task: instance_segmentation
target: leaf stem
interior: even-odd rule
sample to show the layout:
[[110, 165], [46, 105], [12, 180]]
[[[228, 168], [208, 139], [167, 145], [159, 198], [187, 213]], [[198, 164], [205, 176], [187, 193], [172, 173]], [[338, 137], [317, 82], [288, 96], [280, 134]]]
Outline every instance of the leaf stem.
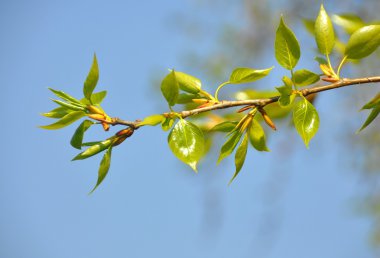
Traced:
[[337, 71], [337, 75], [339, 79], [340, 77], [340, 71], [343, 65], [347, 59], [348, 57], [349, 56], [345, 55], [339, 65]]
[[230, 83], [229, 82], [228, 80], [227, 82], [225, 82], [219, 85], [215, 93], [215, 97], [214, 97], [217, 103], [218, 102], [219, 102], [218, 98], [218, 94], [221, 88]]

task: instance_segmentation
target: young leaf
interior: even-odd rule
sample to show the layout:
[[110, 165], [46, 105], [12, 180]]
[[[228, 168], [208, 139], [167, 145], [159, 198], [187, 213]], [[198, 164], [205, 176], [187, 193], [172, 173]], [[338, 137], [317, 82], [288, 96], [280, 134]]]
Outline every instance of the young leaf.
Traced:
[[204, 151], [204, 147], [205, 143], [203, 133], [196, 125], [181, 118], [169, 134], [168, 139], [169, 146], [175, 156], [183, 162], [190, 166], [196, 173], [197, 171], [196, 165], [202, 156]]
[[242, 134], [239, 130], [235, 130], [234, 132], [229, 135], [229, 137], [222, 147], [220, 153], [217, 163], [219, 164], [221, 161], [232, 153], [236, 147], [242, 136]]
[[192, 103], [192, 100], [195, 99], [202, 99], [202, 96], [198, 94], [190, 94], [183, 93], [179, 94], [177, 99], [176, 104], [185, 104]]
[[180, 89], [184, 91], [189, 93], [196, 94], [200, 91], [201, 87], [201, 81], [197, 78], [195, 77], [182, 72], [174, 71], [176, 79], [178, 83]]
[[269, 73], [273, 68], [273, 67], [270, 68], [262, 70], [257, 70], [249, 68], [238, 68], [234, 69], [234, 70], [230, 76], [230, 78], [228, 83], [234, 84], [247, 83], [253, 82], [262, 78], [268, 75]]
[[324, 5], [321, 5], [319, 14], [315, 22], [315, 37], [318, 48], [321, 54], [326, 55], [330, 54], [334, 46], [335, 42], [335, 38], [334, 29], [331, 21], [328, 15], [323, 6]]
[[51, 91], [57, 96], [62, 99], [68, 102], [78, 104], [76, 105], [83, 106], [83, 104], [77, 99], [62, 91], [55, 90], [51, 88], [47, 88]]
[[147, 125], [154, 126], [159, 124], [165, 121], [166, 118], [162, 115], [160, 114], [156, 114], [154, 115], [150, 115], [152, 116], [145, 117], [143, 121], [139, 123], [139, 126]]
[[261, 151], [265, 151], [269, 152], [270, 151], [266, 145], [266, 141], [265, 132], [264, 130], [257, 120], [253, 119], [250, 126], [248, 130], [249, 139], [251, 144], [256, 150]]
[[246, 133], [242, 141], [235, 154], [235, 172], [229, 183], [230, 185], [232, 182], [236, 177], [239, 173], [244, 164], [247, 152], [248, 146], [248, 136]]
[[62, 101], [58, 100], [54, 100], [54, 98], [52, 101], [61, 106], [68, 109], [75, 111], [85, 111], [86, 109], [85, 107], [76, 105], [75, 103], [69, 103]]
[[286, 86], [276, 87], [276, 88], [280, 94], [280, 99], [279, 97], [278, 104], [282, 107], [286, 107], [290, 105], [293, 101], [296, 95], [292, 94], [292, 88], [285, 85]]
[[293, 121], [296, 129], [299, 134], [303, 140], [307, 148], [308, 148], [310, 140], [312, 139], [318, 130], [319, 126], [319, 118], [317, 110], [314, 107], [306, 98], [302, 97], [301, 96], [301, 100], [297, 102], [294, 106], [293, 113]]
[[161, 125], [163, 130], [166, 131], [167, 131], [173, 126], [175, 119], [173, 118], [167, 117], [162, 123]]
[[361, 59], [371, 54], [379, 47], [380, 43], [380, 25], [370, 25], [361, 28], [353, 33], [350, 38], [347, 44], [345, 51], [345, 55], [350, 59]]
[[380, 93], [378, 93], [374, 98], [363, 106], [362, 109], [372, 109], [372, 110], [365, 122], [359, 130], [358, 132], [362, 131], [364, 129], [369, 125], [371, 124], [373, 120], [377, 117], [380, 112]]
[[212, 129], [211, 127], [210, 131], [225, 132], [230, 132], [235, 128], [238, 123], [239, 122], [233, 121], [225, 121], [215, 125]]
[[90, 126], [94, 124], [95, 123], [89, 120], [84, 120], [78, 127], [73, 135], [70, 143], [74, 148], [81, 149], [83, 140], [84, 134], [90, 127]]
[[110, 146], [104, 155], [101, 161], [98, 172], [98, 177], [97, 182], [95, 186], [91, 191], [90, 194], [94, 192], [96, 188], [100, 185], [106, 176], [109, 170], [111, 162], [112, 146]]
[[172, 70], [163, 80], [161, 84], [161, 91], [163, 95], [167, 101], [169, 105], [170, 106], [174, 106], [176, 103], [178, 97], [179, 91], [179, 87], [174, 70]]
[[321, 64], [328, 65], [328, 63], [326, 59], [322, 57], [318, 56], [317, 56], [313, 59], [316, 61], [321, 65]]
[[72, 161], [77, 160], [82, 160], [88, 158], [97, 154], [100, 152], [101, 152], [108, 148], [114, 143], [115, 139], [115, 137], [114, 136], [105, 140], [92, 145], [84, 151], [72, 159]]
[[62, 128], [67, 126], [73, 123], [79, 119], [86, 115], [83, 111], [77, 111], [69, 113], [56, 122], [52, 124], [44, 126], [40, 126], [40, 128], [50, 130], [54, 130]]
[[333, 22], [340, 26], [344, 29], [346, 33], [351, 34], [355, 32], [357, 30], [365, 25], [364, 21], [359, 17], [353, 14], [342, 14], [338, 15], [333, 15], [332, 18]]
[[61, 106], [61, 107], [56, 108], [46, 113], [42, 113], [41, 115], [46, 117], [53, 118], [61, 118], [68, 114], [69, 113], [73, 112], [73, 111]]
[[306, 69], [300, 69], [302, 70], [297, 70], [293, 75], [293, 80], [297, 86], [305, 86], [313, 84], [319, 81], [320, 77], [316, 74]]
[[99, 70], [96, 55], [94, 54], [92, 66], [84, 83], [83, 91], [84, 97], [91, 101], [91, 96], [97, 84], [99, 77]]
[[300, 47], [297, 39], [295, 35], [289, 27], [285, 23], [282, 17], [281, 18], [280, 23], [278, 27], [276, 32], [275, 45], [275, 56], [279, 64], [288, 70], [292, 70], [297, 64], [300, 57]]
[[314, 35], [315, 31], [314, 33], [315, 22], [314, 20], [308, 19], [302, 19], [302, 21], [306, 29], [310, 34]]
[[380, 104], [377, 105], [377, 106], [373, 108], [371, 112], [365, 122], [359, 130], [359, 132], [366, 128], [367, 126], [371, 124], [376, 117], [377, 117], [380, 112]]
[[100, 105], [102, 101], [103, 101], [107, 94], [107, 91], [99, 91], [101, 92], [93, 93], [91, 96], [91, 101], [93, 105]]
[[362, 109], [371, 109], [379, 105], [380, 105], [380, 91], [374, 98], [363, 106]]

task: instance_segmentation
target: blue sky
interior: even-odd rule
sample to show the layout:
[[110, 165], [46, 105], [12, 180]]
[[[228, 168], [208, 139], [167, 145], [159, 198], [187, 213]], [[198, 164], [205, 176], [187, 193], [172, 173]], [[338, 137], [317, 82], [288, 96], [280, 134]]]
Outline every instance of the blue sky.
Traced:
[[[166, 110], [161, 110], [163, 100], [151, 86], [154, 76], [164, 76], [168, 68], [185, 69], [179, 56], [186, 50], [209, 51], [208, 45], [194, 45], [173, 23], [173, 14], [192, 9], [195, 19], [208, 13], [189, 1], [1, 1], [0, 6], [0, 75], [2, 94], [1, 108], [4, 119], [0, 130], [3, 140], [0, 179], [0, 257], [14, 258], [159, 257], [266, 257], [270, 258], [313, 257], [371, 257], [372, 253], [368, 243], [369, 221], [355, 214], [352, 200], [357, 192], [358, 181], [347, 161], [350, 157], [342, 158], [339, 149], [332, 144], [336, 139], [328, 125], [339, 119], [321, 111], [321, 130], [307, 151], [295, 133], [281, 137], [281, 132], [272, 135], [269, 143], [272, 153], [256, 153], [251, 150], [242, 172], [232, 186], [226, 186], [234, 168], [232, 159], [215, 166], [216, 156], [212, 157], [200, 169], [197, 176], [171, 154], [166, 142], [167, 133], [157, 128], [142, 128], [124, 144], [114, 150], [111, 169], [105, 181], [92, 196], [87, 195], [96, 181], [99, 157], [80, 162], [69, 162], [77, 153], [68, 143], [76, 126], [57, 131], [43, 131], [36, 126], [51, 122], [38, 114], [53, 108], [47, 86], [59, 89], [79, 97], [93, 56], [96, 51], [100, 68], [99, 89], [109, 90], [104, 106], [108, 113], [131, 120]], [[214, 16], [213, 20], [234, 19], [237, 10]], [[89, 133], [91, 137], [109, 137], [97, 127]], [[326, 96], [326, 101], [338, 101], [335, 96]], [[287, 144], [292, 154], [279, 147]]]

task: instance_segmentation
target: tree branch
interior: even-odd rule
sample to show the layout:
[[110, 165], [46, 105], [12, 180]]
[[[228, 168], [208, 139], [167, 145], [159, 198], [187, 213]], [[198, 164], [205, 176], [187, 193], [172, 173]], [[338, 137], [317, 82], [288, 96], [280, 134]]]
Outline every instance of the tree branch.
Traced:
[[[214, 110], [230, 108], [230, 107], [245, 106], [265, 107], [266, 105], [277, 102], [280, 96], [276, 96], [271, 98], [261, 99], [244, 100], [230, 101], [224, 100], [217, 103], [211, 106], [182, 111], [177, 113], [183, 118]], [[308, 88], [300, 90], [299, 89], [299, 93], [305, 96], [316, 93], [348, 86], [353, 85], [372, 83], [380, 82], [380, 76], [373, 76], [375, 77], [360, 78], [350, 79], [346, 78], [342, 78], [340, 81], [326, 85], [318, 86], [312, 88]], [[123, 125], [131, 127], [133, 129], [138, 129], [140, 120], [132, 121], [127, 121], [117, 118], [113, 118], [112, 122], [108, 122], [109, 124], [114, 125]], [[165, 116], [170, 116], [170, 113], [164, 113]]]

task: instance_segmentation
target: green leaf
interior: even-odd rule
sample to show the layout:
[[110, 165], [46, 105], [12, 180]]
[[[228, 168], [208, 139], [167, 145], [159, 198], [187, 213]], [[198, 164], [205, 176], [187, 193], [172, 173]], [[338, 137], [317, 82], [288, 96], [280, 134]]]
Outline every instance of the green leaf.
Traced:
[[160, 114], [156, 114], [154, 115], [150, 115], [152, 116], [145, 117], [143, 121], [139, 123], [139, 127], [140, 126], [146, 125], [155, 126], [165, 121], [166, 118], [162, 115]]
[[84, 120], [78, 127], [73, 135], [70, 143], [74, 148], [81, 149], [83, 140], [84, 134], [90, 127], [90, 126], [94, 124], [94, 122], [90, 120]]
[[318, 48], [321, 54], [326, 55], [330, 54], [334, 46], [335, 42], [335, 38], [334, 29], [331, 21], [330, 18], [324, 8], [323, 5], [321, 5], [319, 14], [315, 22], [315, 37]]
[[108, 148], [114, 143], [115, 139], [115, 137], [113, 136], [103, 141], [97, 143], [91, 146], [81, 153], [72, 159], [72, 161], [77, 160], [82, 160], [88, 158], [97, 154], [103, 151]]
[[68, 114], [72, 112], [73, 111], [66, 108], [61, 106], [61, 107], [56, 108], [48, 112], [40, 114], [43, 116], [51, 118], [61, 118]]
[[169, 146], [174, 155], [183, 162], [190, 166], [196, 173], [197, 171], [196, 166], [199, 160], [203, 155], [205, 142], [204, 138], [203, 133], [196, 125], [181, 118], [169, 134], [168, 139]]
[[350, 59], [361, 59], [371, 54], [379, 47], [380, 43], [380, 25], [370, 25], [361, 28], [353, 33], [350, 38], [346, 46], [345, 55]]
[[91, 191], [90, 194], [94, 192], [96, 188], [100, 185], [106, 176], [109, 170], [111, 162], [112, 148], [112, 146], [110, 146], [104, 155], [101, 161], [100, 166], [98, 172], [98, 177], [97, 182], [95, 186]]
[[52, 101], [61, 106], [68, 109], [75, 111], [85, 111], [86, 109], [85, 107], [76, 105], [76, 104], [69, 103], [58, 100], [56, 100], [52, 99]]
[[182, 72], [174, 71], [175, 77], [178, 83], [180, 89], [184, 91], [189, 93], [196, 94], [200, 91], [201, 87], [201, 81], [197, 78], [195, 77]]
[[192, 100], [195, 99], [202, 99], [203, 97], [201, 95], [197, 94], [190, 94], [182, 93], [180, 94], [179, 94], [177, 99], [176, 104], [185, 104], [192, 103]]
[[91, 102], [94, 104], [92, 105], [97, 105], [101, 104], [102, 100], [103, 101], [107, 94], [107, 91], [99, 91], [101, 92], [93, 93], [91, 96]]
[[95, 141], [93, 142], [88, 142], [82, 143], [82, 146], [92, 146], [100, 143], [102, 141]]
[[99, 77], [99, 70], [96, 55], [94, 54], [92, 66], [84, 83], [83, 92], [84, 96], [89, 100], [91, 101], [91, 96], [97, 84]]
[[242, 141], [235, 154], [235, 172], [229, 183], [230, 185], [232, 182], [236, 177], [239, 173], [245, 161], [248, 147], [248, 136], [246, 133]]
[[378, 105], [374, 108], [373, 108], [371, 112], [365, 122], [359, 130], [359, 132], [366, 128], [367, 126], [371, 124], [376, 117], [377, 117], [380, 112], [380, 105]]
[[51, 88], [47, 88], [51, 91], [57, 96], [62, 99], [68, 102], [78, 104], [76, 105], [81, 106], [85, 107], [79, 100], [62, 91], [55, 90]]
[[302, 97], [301, 96], [301, 100], [297, 102], [294, 106], [293, 113], [293, 121], [296, 129], [299, 134], [303, 140], [307, 148], [308, 148], [310, 140], [312, 139], [318, 130], [319, 126], [319, 118], [317, 110], [314, 107], [306, 98]]
[[167, 117], [162, 123], [161, 125], [163, 130], [166, 131], [168, 131], [173, 125], [175, 120], [176, 119]]
[[268, 75], [269, 73], [273, 68], [273, 67], [267, 69], [261, 70], [257, 70], [249, 68], [247, 68], [241, 67], [243, 68], [238, 68], [234, 69], [234, 70], [230, 76], [228, 83], [234, 84], [247, 83], [253, 82], [262, 78]]
[[86, 115], [83, 111], [77, 111], [69, 113], [56, 122], [52, 124], [44, 126], [40, 126], [40, 128], [50, 130], [54, 130], [62, 128], [67, 126], [73, 123], [79, 119]]
[[232, 153], [236, 147], [242, 136], [242, 133], [238, 130], [230, 134], [228, 139], [227, 140], [223, 145], [221, 149], [219, 157], [217, 163], [219, 164], [221, 161]]
[[377, 94], [377, 95], [362, 107], [362, 111], [364, 109], [372, 109], [372, 110], [365, 122], [359, 130], [358, 132], [362, 131], [364, 129], [369, 125], [371, 124], [373, 120], [377, 117], [380, 111], [380, 93]]
[[378, 105], [380, 105], [380, 91], [374, 98], [363, 106], [362, 109], [371, 109], [377, 106]]
[[170, 106], [174, 106], [176, 103], [178, 97], [179, 91], [179, 87], [178, 82], [176, 78], [174, 70], [173, 70], [164, 78], [161, 84], [161, 91], [163, 95], [167, 101], [169, 105]]
[[332, 18], [333, 22], [335, 23], [344, 29], [346, 33], [351, 34], [365, 25], [364, 21], [361, 18], [354, 14], [342, 14], [338, 15], [333, 15]]
[[265, 151], [269, 152], [270, 151], [268, 147], [266, 146], [266, 142], [265, 131], [257, 120], [253, 119], [250, 126], [248, 130], [249, 138], [251, 144], [256, 150], [261, 151]]
[[314, 33], [315, 22], [314, 20], [308, 19], [302, 19], [302, 21], [306, 29], [310, 34], [314, 35], [315, 31]]
[[211, 127], [210, 131], [225, 132], [231, 132], [235, 127], [235, 126], [239, 123], [235, 121], [225, 121], [215, 125], [212, 129]]
[[276, 88], [280, 94], [280, 97], [278, 103], [282, 108], [284, 108], [290, 105], [293, 101], [295, 97], [295, 96], [293, 93], [293, 82], [289, 77], [285, 76], [282, 79], [283, 83], [284, 81], [284, 86], [278, 87], [276, 87]]
[[320, 79], [319, 75], [312, 72], [306, 69], [300, 69], [302, 70], [297, 70], [293, 75], [293, 80], [297, 86], [305, 86], [313, 84], [319, 81]]
[[313, 59], [316, 61], [320, 64], [324, 64], [327, 65], [328, 63], [326, 59], [322, 57], [318, 56], [317, 56]]
[[275, 56], [279, 64], [288, 70], [292, 70], [297, 64], [300, 57], [300, 47], [297, 39], [295, 35], [292, 31], [284, 22], [283, 18], [281, 17], [280, 23], [278, 27], [276, 32], [275, 45]]

